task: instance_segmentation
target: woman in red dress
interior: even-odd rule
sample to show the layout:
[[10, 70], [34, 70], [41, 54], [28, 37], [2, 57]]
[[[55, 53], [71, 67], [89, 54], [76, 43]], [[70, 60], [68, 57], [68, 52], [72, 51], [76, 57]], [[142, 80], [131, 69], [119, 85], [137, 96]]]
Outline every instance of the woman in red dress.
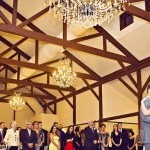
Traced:
[[74, 150], [74, 143], [73, 145], [75, 136], [74, 132], [74, 128], [71, 124], [68, 128], [68, 129], [66, 133], [66, 145], [64, 150]]

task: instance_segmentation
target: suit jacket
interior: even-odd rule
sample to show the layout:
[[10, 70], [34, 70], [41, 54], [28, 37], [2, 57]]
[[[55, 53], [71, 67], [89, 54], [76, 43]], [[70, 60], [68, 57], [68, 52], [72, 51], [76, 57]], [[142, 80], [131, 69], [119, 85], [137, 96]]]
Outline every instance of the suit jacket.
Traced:
[[[141, 137], [142, 143], [149, 143], [150, 145], [150, 116], [145, 116], [142, 112], [142, 110], [140, 110], [140, 116], [141, 130]], [[150, 97], [148, 97], [144, 102], [146, 108], [149, 109], [150, 109]]]
[[65, 146], [66, 142], [66, 135], [64, 131], [60, 130], [59, 129], [60, 135], [60, 140], [61, 148], [62, 150]]
[[[30, 137], [27, 129], [23, 129], [22, 131], [21, 129], [20, 136], [20, 141], [21, 141], [23, 146], [23, 150], [35, 150], [35, 145], [37, 141], [37, 135], [35, 131], [31, 130], [31, 134]], [[33, 148], [29, 149], [31, 148], [28, 148], [28, 143], [33, 143], [34, 144]]]
[[12, 128], [7, 130], [4, 140], [6, 144], [7, 143], [8, 146], [19, 146], [19, 141], [20, 143], [19, 136], [19, 131], [15, 130], [17, 131], [15, 133], [14, 131]]
[[127, 130], [123, 129], [122, 130], [121, 134], [122, 142], [121, 147], [126, 148], [128, 143], [128, 138], [129, 140]]
[[4, 138], [6, 134], [7, 128], [4, 128], [2, 132], [2, 136], [0, 133], [0, 143], [2, 143]]
[[44, 129], [42, 129], [42, 130], [44, 134], [44, 144], [42, 145], [47, 146], [48, 144], [48, 131]]
[[85, 141], [84, 145], [87, 149], [91, 150], [89, 149], [94, 150], [95, 150], [97, 146], [98, 145], [93, 143], [94, 140], [98, 140], [98, 135], [97, 130], [93, 130], [92, 132], [92, 130], [89, 126], [87, 127], [86, 127], [84, 131], [85, 137]]

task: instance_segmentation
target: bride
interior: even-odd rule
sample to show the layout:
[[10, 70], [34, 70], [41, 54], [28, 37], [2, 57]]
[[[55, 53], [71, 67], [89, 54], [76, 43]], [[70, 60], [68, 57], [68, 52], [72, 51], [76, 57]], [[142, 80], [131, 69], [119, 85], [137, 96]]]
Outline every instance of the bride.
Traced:
[[49, 150], [59, 150], [60, 148], [60, 140], [58, 135], [57, 134], [57, 128], [54, 126], [52, 126], [50, 132], [50, 142], [51, 142], [49, 146]]

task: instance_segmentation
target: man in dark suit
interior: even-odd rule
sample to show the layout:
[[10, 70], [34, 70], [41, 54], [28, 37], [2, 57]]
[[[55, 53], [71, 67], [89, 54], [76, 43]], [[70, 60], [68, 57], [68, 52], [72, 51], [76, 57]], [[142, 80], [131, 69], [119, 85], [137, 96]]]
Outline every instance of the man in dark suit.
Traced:
[[3, 140], [6, 134], [7, 127], [6, 129], [5, 127], [5, 123], [4, 122], [0, 122], [0, 144], [3, 144], [4, 140]]
[[85, 141], [84, 146], [85, 146], [85, 150], [97, 150], [98, 135], [97, 131], [94, 127], [94, 123], [91, 119], [89, 122], [88, 120], [88, 128], [87, 126], [84, 130], [85, 137]]
[[66, 135], [64, 131], [62, 131], [63, 126], [64, 125], [60, 124], [59, 125], [60, 139], [61, 149], [59, 150], [64, 150], [64, 149], [66, 142]]
[[126, 150], [127, 149], [128, 139], [128, 135], [127, 130], [123, 129], [122, 127], [122, 123], [120, 122], [119, 121], [118, 126], [119, 132], [121, 132], [122, 142], [121, 146], [121, 150]]
[[35, 145], [37, 141], [37, 137], [36, 132], [32, 130], [32, 122], [28, 121], [26, 122], [27, 128], [22, 130], [21, 129], [20, 136], [20, 141], [21, 141], [23, 146], [23, 150], [35, 150]]

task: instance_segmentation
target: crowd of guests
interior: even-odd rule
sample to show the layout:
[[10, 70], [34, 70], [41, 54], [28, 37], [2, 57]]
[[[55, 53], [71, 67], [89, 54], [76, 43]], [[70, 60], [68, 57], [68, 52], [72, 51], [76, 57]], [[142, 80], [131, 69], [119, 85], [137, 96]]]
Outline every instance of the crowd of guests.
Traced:
[[32, 123], [31, 121], [27, 121], [26, 124], [26, 129], [22, 129], [18, 127], [16, 121], [12, 121], [10, 129], [5, 128], [5, 123], [3, 122], [0, 123], [0, 141], [1, 145], [7, 145], [10, 150], [16, 150], [20, 149], [27, 150], [78, 150], [136, 150], [136, 143], [137, 145], [138, 150], [142, 150], [143, 148], [140, 137], [140, 135], [136, 136], [136, 139], [134, 136], [134, 132], [131, 130], [128, 131], [122, 128], [122, 123], [114, 124], [113, 127], [111, 134], [108, 133], [106, 129], [106, 125], [105, 124], [101, 124], [97, 130], [95, 127], [95, 123], [91, 120], [92, 121], [88, 121], [88, 125], [85, 129], [81, 130], [82, 129], [78, 126], [75, 127], [72, 125], [70, 125], [65, 133], [62, 129], [64, 127], [60, 124], [59, 126], [57, 122], [55, 122], [49, 131], [44, 130], [42, 127], [42, 122], [35, 121]]

